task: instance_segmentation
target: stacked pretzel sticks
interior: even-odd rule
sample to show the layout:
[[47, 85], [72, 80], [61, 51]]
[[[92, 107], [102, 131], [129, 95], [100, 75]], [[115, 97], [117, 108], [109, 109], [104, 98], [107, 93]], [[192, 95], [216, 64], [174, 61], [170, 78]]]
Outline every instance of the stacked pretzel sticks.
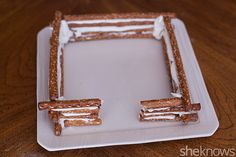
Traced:
[[151, 100], [145, 101], [141, 101], [142, 108], [140, 114], [140, 120], [143, 121], [178, 121], [189, 122], [193, 122], [198, 120], [198, 116], [197, 111], [201, 110], [199, 109], [201, 108], [199, 103], [193, 104], [191, 104], [192, 111], [186, 111], [184, 106], [183, 104], [183, 100], [180, 98], [165, 98], [167, 99]]
[[156, 17], [161, 16], [159, 15], [170, 17], [175, 17], [175, 13], [121, 13], [117, 14], [118, 13], [107, 14], [73, 15], [64, 15], [64, 19], [68, 25], [73, 34], [74, 34], [70, 41], [82, 41], [95, 40], [106, 39], [127, 38], [153, 38], [153, 32], [154, 24]]
[[38, 106], [40, 110], [44, 110], [47, 109], [49, 117], [55, 125], [55, 134], [60, 136], [62, 128], [67, 127], [76, 126], [97, 125], [101, 124], [102, 122], [100, 118], [99, 117], [100, 108], [101, 104], [102, 103], [100, 99], [83, 99], [79, 100], [61, 100], [53, 101], [39, 102]]
[[153, 100], [141, 101], [141, 110], [139, 116], [141, 121], [182, 121], [185, 123], [190, 122], [194, 122], [198, 120], [198, 116], [197, 111], [200, 111], [201, 107], [200, 103], [191, 103], [190, 93], [189, 91], [188, 84], [185, 73], [184, 68], [177, 41], [175, 36], [174, 29], [171, 23], [171, 18], [165, 16], [162, 20], [163, 27], [162, 42], [163, 52], [165, 56], [171, 84], [172, 91], [171, 92], [172, 97], [170, 98], [161, 99], [157, 100]]

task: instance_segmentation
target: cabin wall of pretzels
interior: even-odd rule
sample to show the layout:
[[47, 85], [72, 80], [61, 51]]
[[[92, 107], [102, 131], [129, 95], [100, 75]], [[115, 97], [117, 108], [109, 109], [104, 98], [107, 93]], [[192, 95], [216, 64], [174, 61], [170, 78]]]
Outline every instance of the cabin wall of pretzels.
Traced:
[[49, 81], [49, 101], [41, 102], [39, 104], [39, 109], [42, 110], [47, 109], [49, 116], [55, 125], [55, 134], [60, 135], [63, 127], [89, 125], [98, 125], [102, 123], [99, 113], [102, 102], [99, 98], [76, 100], [68, 100], [64, 99], [64, 48], [66, 44], [74, 42], [105, 39], [130, 38], [153, 38], [162, 41], [163, 52], [165, 55], [167, 66], [170, 78], [170, 82], [172, 89], [171, 93], [172, 97], [156, 100], [145, 100], [140, 102], [142, 107], [139, 116], [141, 121], [171, 120], [187, 122], [192, 121], [197, 121], [198, 117], [196, 112], [200, 110], [200, 103], [192, 104], [183, 65], [176, 38], [174, 33], [174, 29], [170, 20], [176, 16], [172, 13], [140, 13], [118, 14], [90, 15], [67, 15], [63, 16], [61, 12], [56, 12], [52, 25], [53, 30], [51, 38], [50, 59], [49, 70], [50, 68]]

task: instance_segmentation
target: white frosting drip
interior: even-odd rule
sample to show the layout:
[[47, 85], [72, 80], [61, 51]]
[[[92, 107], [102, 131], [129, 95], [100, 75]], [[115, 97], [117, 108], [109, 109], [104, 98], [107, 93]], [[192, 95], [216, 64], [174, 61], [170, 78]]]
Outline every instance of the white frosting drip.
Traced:
[[155, 20], [154, 18], [148, 18], [150, 19], [144, 18], [133, 18], [131, 19], [109, 19], [93, 20], [85, 20], [71, 21], [67, 21], [68, 24], [91, 24], [106, 23], [112, 23], [127, 22], [140, 22], [151, 21], [151, 22]]
[[59, 124], [60, 124], [63, 129], [64, 127], [64, 120], [66, 119], [59, 119]]
[[142, 110], [150, 112], [156, 111], [167, 110], [171, 108], [169, 107], [162, 107], [164, 108], [159, 108], [145, 109], [145, 108]]
[[71, 28], [74, 32], [75, 36], [77, 37], [81, 36], [82, 33], [89, 32], [119, 32], [133, 30], [137, 30], [144, 29], [153, 28], [153, 25], [133, 25], [129, 26], [121, 26], [123, 27], [115, 26], [105, 26], [89, 27], [79, 27]]
[[116, 33], [118, 32], [114, 32], [112, 33], [108, 33], [111, 35], [132, 35], [137, 33], [135, 32], [124, 32]]
[[143, 118], [146, 120], [155, 119], [169, 119], [170, 120], [175, 119], [176, 116], [174, 115], [169, 115], [167, 116], [157, 116], [147, 117]]
[[175, 85], [172, 85], [178, 87], [176, 93], [180, 95], [180, 97], [182, 96], [180, 92], [178, 76], [177, 72], [176, 65], [172, 50], [170, 43], [170, 39], [168, 35], [167, 31], [168, 30], [164, 31], [163, 36], [166, 44], [167, 50], [167, 55], [169, 59], [170, 67], [170, 71], [172, 78], [173, 84]]
[[90, 113], [62, 113], [63, 116], [86, 116], [92, 114]]
[[152, 34], [154, 32], [148, 31], [144, 31], [146, 32], [142, 32], [142, 34]]
[[182, 97], [182, 95], [179, 86], [180, 86], [179, 83], [178, 76], [177, 72], [176, 65], [174, 57], [170, 43], [170, 39], [166, 28], [164, 22], [164, 20], [162, 16], [161, 16], [157, 18], [154, 23], [154, 30], [153, 35], [155, 38], [159, 40], [160, 39], [163, 37], [165, 41], [166, 44], [167, 54], [170, 66], [170, 71], [172, 79], [172, 85], [173, 87], [177, 87], [177, 90], [170, 94], [174, 97]]
[[65, 97], [61, 96], [56, 99], [58, 100], [64, 100], [64, 98]]
[[89, 107], [82, 107], [76, 108], [78, 107], [74, 108], [59, 108], [55, 109], [57, 108], [51, 110], [54, 111], [67, 111], [80, 110], [94, 110], [99, 108], [96, 106], [91, 106]]
[[170, 94], [174, 97], [182, 98], [181, 97], [183, 96], [179, 93], [170, 92], [172, 93]]
[[59, 38], [59, 42], [60, 44], [64, 44], [68, 43], [70, 38], [73, 36], [73, 32], [69, 29], [67, 22], [65, 20], [61, 20], [60, 27]]
[[70, 38], [73, 36], [73, 32], [70, 31], [68, 25], [65, 20], [61, 20], [59, 34], [59, 42], [57, 56], [57, 80], [58, 96], [58, 100], [63, 100], [63, 96], [62, 98], [60, 94], [61, 86], [61, 70], [60, 57], [62, 54], [61, 50], [64, 48], [65, 44], [67, 44], [68, 43]]
[[165, 29], [165, 25], [163, 20], [163, 16], [159, 16], [158, 19], [157, 17], [154, 23], [154, 28], [153, 35], [156, 39], [160, 40], [163, 35], [163, 33]]
[[190, 114], [195, 113], [197, 112], [159, 112], [157, 113], [144, 113], [145, 116], [154, 116], [168, 114], [176, 114], [181, 116], [185, 114]]

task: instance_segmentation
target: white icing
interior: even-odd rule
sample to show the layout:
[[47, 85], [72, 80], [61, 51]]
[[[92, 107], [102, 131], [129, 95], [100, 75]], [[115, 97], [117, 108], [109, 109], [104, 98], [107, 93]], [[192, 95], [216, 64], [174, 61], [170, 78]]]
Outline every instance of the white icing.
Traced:
[[163, 33], [165, 29], [165, 25], [163, 20], [163, 16], [159, 16], [158, 19], [157, 17], [154, 23], [154, 28], [153, 35], [156, 39], [160, 40], [163, 35]]
[[176, 114], [181, 116], [185, 114], [190, 114], [195, 113], [197, 112], [159, 112], [157, 113], [144, 113], [145, 116], [154, 116], [168, 114]]
[[108, 34], [113, 35], [132, 35], [137, 33], [135, 32], [124, 32], [116, 33], [118, 32], [113, 32]]
[[67, 21], [68, 24], [91, 24], [106, 23], [112, 23], [127, 22], [140, 22], [151, 21], [151, 22], [155, 20], [154, 18], [135, 18], [131, 19], [109, 19], [93, 20], [85, 20], [71, 21]]
[[77, 37], [92, 37], [98, 35], [96, 34], [81, 34], [81, 35]]
[[172, 93], [170, 94], [174, 97], [182, 98], [181, 97], [183, 96], [179, 93], [170, 92]]
[[60, 27], [59, 38], [59, 42], [60, 44], [64, 44], [68, 43], [70, 38], [73, 36], [73, 32], [69, 29], [67, 22], [65, 20], [61, 20]]
[[58, 100], [63, 100], [63, 96], [62, 98], [60, 94], [61, 86], [61, 70], [60, 57], [62, 54], [61, 50], [64, 48], [65, 44], [67, 44], [68, 43], [70, 38], [73, 36], [73, 32], [71, 32], [68, 26], [68, 25], [65, 20], [61, 20], [59, 32], [59, 40], [57, 56], [57, 80], [58, 96]]
[[63, 129], [64, 127], [64, 120], [66, 119], [59, 119], [59, 124], [60, 124]]
[[[81, 37], [82, 33], [80, 31], [76, 31], [77, 32], [74, 32], [76, 38]], [[72, 29], [74, 31], [76, 30]]]
[[96, 106], [91, 106], [89, 107], [83, 107], [69, 108], [57, 108], [51, 110], [53, 111], [67, 111], [80, 110], [94, 110], [99, 108]]
[[144, 34], [152, 34], [152, 32], [150, 31], [147, 31], [143, 32], [140, 33]]
[[167, 110], [171, 108], [169, 107], [165, 107], [161, 108], [157, 108], [145, 109], [144, 107], [144, 111], [152, 112], [155, 111]]
[[64, 98], [65, 97], [61, 96], [56, 99], [58, 100], [64, 100]]
[[171, 119], [169, 120], [175, 119], [176, 116], [174, 115], [169, 115], [167, 116], [157, 116], [147, 117], [143, 118], [146, 120], [157, 119]]
[[153, 28], [153, 25], [133, 25], [129, 26], [121, 26], [123, 27], [115, 26], [105, 26], [89, 27], [79, 27], [71, 28], [74, 32], [75, 36], [77, 37], [81, 36], [82, 33], [89, 32], [120, 32], [124, 31], [135, 30], [144, 29]]
[[176, 63], [173, 55], [172, 49], [170, 43], [170, 39], [168, 34], [167, 31], [164, 31], [163, 36], [166, 44], [167, 50], [167, 55], [169, 59], [170, 68], [170, 72], [172, 77], [173, 84], [175, 84], [172, 86], [176, 86], [178, 87], [176, 93], [177, 93], [182, 96], [180, 92], [178, 76], [176, 67]]
[[62, 113], [63, 116], [86, 116], [92, 114], [90, 113]]

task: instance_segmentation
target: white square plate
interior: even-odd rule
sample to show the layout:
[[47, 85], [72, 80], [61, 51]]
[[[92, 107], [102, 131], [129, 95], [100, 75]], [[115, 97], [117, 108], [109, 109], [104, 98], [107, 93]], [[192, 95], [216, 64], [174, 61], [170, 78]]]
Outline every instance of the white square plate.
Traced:
[[[165, 98], [170, 97], [170, 85], [160, 41], [153, 39], [119, 39], [79, 42], [66, 45], [64, 52], [64, 67], [65, 99], [69, 99], [92, 98], [97, 97], [103, 99], [104, 103], [101, 108], [101, 117], [103, 121], [102, 125], [98, 126], [70, 127], [62, 129], [62, 136], [55, 136], [53, 126], [48, 117], [47, 111], [41, 111], [37, 110], [37, 141], [41, 146], [50, 151], [116, 145], [142, 143], [201, 137], [210, 136], [215, 132], [219, 125], [219, 123], [205, 85], [186, 30], [184, 25], [179, 19], [175, 19], [171, 21], [175, 28], [175, 32], [182, 58], [193, 102], [200, 102], [202, 107], [199, 113], [199, 122], [184, 125], [179, 122], [139, 122], [138, 115], [140, 108], [139, 101], [143, 100]], [[48, 86], [50, 38], [52, 29], [50, 27], [46, 27], [38, 33], [37, 42], [37, 102], [48, 100]]]

